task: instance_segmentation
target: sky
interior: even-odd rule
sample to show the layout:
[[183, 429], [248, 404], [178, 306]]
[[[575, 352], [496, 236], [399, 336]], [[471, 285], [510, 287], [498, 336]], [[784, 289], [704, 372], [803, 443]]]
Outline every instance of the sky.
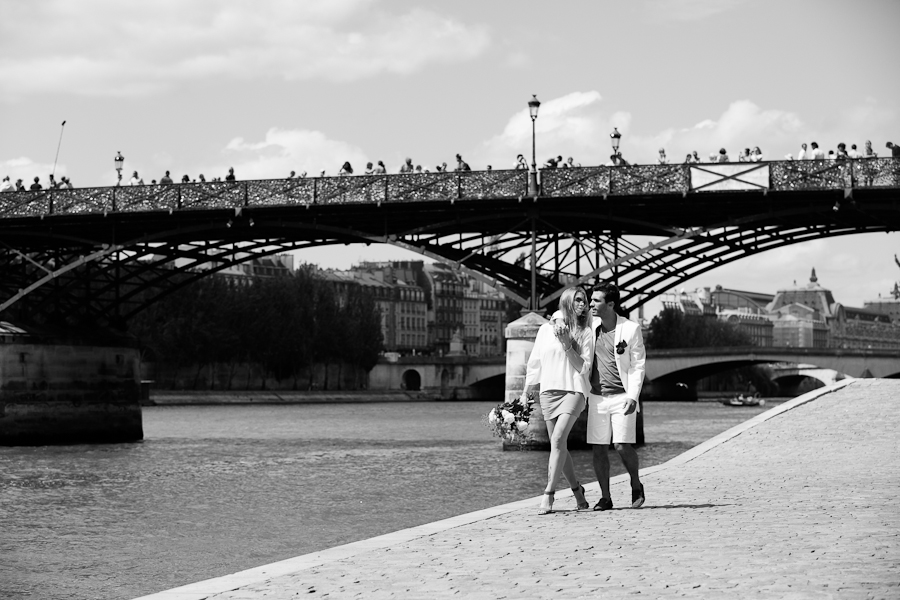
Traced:
[[[623, 133], [621, 152], [630, 161], [653, 163], [661, 146], [676, 163], [694, 149], [704, 156], [723, 147], [735, 156], [740, 148], [759, 146], [766, 158], [780, 159], [813, 139], [826, 149], [870, 140], [882, 156], [888, 140], [900, 142], [900, 83], [894, 58], [900, 3], [893, 0], [679, 0], [490, 1], [416, 2], [409, 0], [158, 0], [151, 2], [97, 0], [0, 0], [0, 177], [68, 176], [76, 186], [114, 185], [113, 155], [123, 153], [126, 173], [137, 170], [147, 183], [170, 170], [174, 179], [222, 176], [233, 166], [239, 179], [286, 177], [290, 171], [336, 174], [345, 160], [361, 171], [367, 161], [381, 160], [395, 173], [406, 156], [429, 169], [461, 153], [473, 168], [512, 168], [517, 153], [530, 155], [531, 127], [526, 104], [535, 93], [542, 103], [536, 124], [538, 162], [560, 154], [588, 166], [607, 161], [612, 127]], [[769, 293], [808, 280], [811, 268], [842, 304], [857, 306], [887, 293], [900, 274], [892, 256], [900, 251], [900, 232], [817, 240], [750, 257], [685, 282], [686, 290], [709, 285]], [[298, 261], [345, 269], [361, 260], [421, 259], [394, 246], [350, 246], [298, 252]]]

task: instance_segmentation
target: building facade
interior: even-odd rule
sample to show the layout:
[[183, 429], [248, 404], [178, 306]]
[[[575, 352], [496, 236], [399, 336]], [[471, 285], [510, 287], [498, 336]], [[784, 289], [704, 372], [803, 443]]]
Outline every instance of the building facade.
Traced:
[[713, 288], [701, 288], [689, 293], [682, 291], [678, 293], [666, 294], [661, 297], [664, 308], [671, 308], [682, 311], [686, 315], [718, 319], [726, 322], [744, 332], [756, 346], [767, 347], [773, 346], [774, 325], [766, 313], [765, 303], [771, 300], [774, 296], [745, 291], [726, 289], [721, 286]]
[[[780, 326], [777, 320], [782, 320], [781, 327], [787, 332], [782, 336], [785, 344], [803, 341], [803, 347], [855, 348], [860, 349], [900, 349], [900, 320], [892, 319], [889, 313], [881, 312], [872, 307], [861, 308], [845, 306], [835, 300], [831, 291], [820, 285], [813, 268], [808, 284], [781, 289], [767, 308], [776, 320], [776, 327]], [[787, 333], [791, 328], [805, 331], [795, 333]]]
[[223, 276], [233, 279], [245, 279], [254, 277], [263, 278], [285, 276], [292, 274], [295, 268], [294, 261], [294, 256], [290, 254], [279, 254], [270, 256], [258, 258], [254, 258], [249, 261], [228, 267], [219, 271], [217, 275]]
[[382, 312], [385, 351], [403, 355], [418, 354], [446, 355], [451, 353], [475, 356], [502, 356], [505, 352], [504, 330], [506, 326], [505, 299], [500, 293], [448, 265], [437, 263], [426, 264], [422, 261], [394, 261], [390, 262], [363, 262], [346, 271], [324, 271], [325, 276], [339, 289], [343, 286], [360, 285], [372, 294]]
[[813, 269], [808, 283], [781, 289], [774, 295], [721, 288], [702, 288], [689, 293], [666, 294], [662, 296], [663, 307], [679, 309], [687, 315], [714, 317], [732, 324], [747, 333], [757, 346], [830, 348], [900, 349], [900, 300], [867, 302], [864, 308], [845, 306], [836, 301], [832, 292], [820, 285]]
[[345, 297], [350, 286], [358, 286], [372, 297], [381, 314], [381, 326], [385, 351], [407, 354], [427, 348], [428, 342], [427, 307], [424, 290], [413, 281], [407, 279], [409, 274], [401, 270], [394, 269], [390, 263], [364, 262], [346, 271], [328, 270], [322, 272], [323, 277], [333, 285], [339, 297]]

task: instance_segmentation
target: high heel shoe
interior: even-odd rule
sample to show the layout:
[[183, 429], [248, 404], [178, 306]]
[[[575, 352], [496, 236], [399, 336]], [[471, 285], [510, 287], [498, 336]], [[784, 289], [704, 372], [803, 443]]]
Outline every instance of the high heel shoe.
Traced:
[[538, 515], [544, 515], [549, 514], [553, 512], [552, 508], [554, 500], [555, 490], [550, 492], [545, 492], [544, 495], [549, 497], [549, 505], [545, 506], [543, 500], [539, 508]]
[[573, 495], [580, 492], [580, 493], [584, 499], [584, 502], [577, 502], [576, 498], [576, 510], [586, 510], [590, 509], [590, 505], [585, 497], [585, 490], [583, 486], [579, 484], [578, 488], [572, 488]]

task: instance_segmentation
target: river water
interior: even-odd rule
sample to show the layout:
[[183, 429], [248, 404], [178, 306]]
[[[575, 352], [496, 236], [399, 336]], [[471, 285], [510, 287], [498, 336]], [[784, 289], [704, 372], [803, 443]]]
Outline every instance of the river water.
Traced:
[[[547, 452], [503, 452], [481, 420], [495, 402], [443, 402], [439, 403], [370, 403], [323, 405], [147, 407], [143, 412], [145, 441], [133, 444], [0, 448], [0, 598], [54, 600], [126, 599], [540, 494], [545, 483]], [[716, 402], [655, 402], [645, 404], [646, 445], [639, 449], [642, 467], [659, 464], [766, 409], [725, 407]], [[575, 451], [573, 457], [583, 482], [593, 481], [589, 451]], [[625, 472], [613, 451], [611, 458], [613, 475]], [[648, 503], [663, 502], [647, 487]], [[630, 501], [626, 498], [613, 498], [618, 505]]]

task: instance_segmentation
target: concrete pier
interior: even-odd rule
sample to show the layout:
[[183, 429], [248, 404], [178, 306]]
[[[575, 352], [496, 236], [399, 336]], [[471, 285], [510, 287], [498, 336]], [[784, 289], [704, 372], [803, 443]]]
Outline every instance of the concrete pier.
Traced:
[[34, 339], [26, 334], [0, 336], [0, 446], [88, 443], [111, 443], [137, 441], [143, 438], [140, 402], [139, 357], [137, 349], [125, 346], [105, 346]]
[[[629, 510], [630, 494], [625, 476], [613, 479], [614, 511], [576, 512], [569, 490], [558, 492], [555, 514], [537, 516], [536, 497], [146, 596], [141, 600], [238, 600], [306, 598], [590, 598], [635, 595], [657, 598], [900, 598], [900, 514], [895, 501], [900, 482], [900, 413], [900, 380], [848, 380], [807, 394], [762, 414], [664, 464], [641, 471], [648, 502], [641, 510]], [[587, 486], [588, 501], [598, 500], [597, 483]]]
[[[505, 383], [505, 401], [510, 401], [521, 396], [524, 389], [528, 360], [533, 349], [538, 331], [548, 320], [538, 313], [530, 312], [507, 325], [505, 332], [507, 343]], [[529, 442], [521, 445], [503, 441], [503, 449], [549, 450], [550, 446], [549, 438], [539, 404], [537, 404], [530, 417], [528, 426], [524, 433]]]

